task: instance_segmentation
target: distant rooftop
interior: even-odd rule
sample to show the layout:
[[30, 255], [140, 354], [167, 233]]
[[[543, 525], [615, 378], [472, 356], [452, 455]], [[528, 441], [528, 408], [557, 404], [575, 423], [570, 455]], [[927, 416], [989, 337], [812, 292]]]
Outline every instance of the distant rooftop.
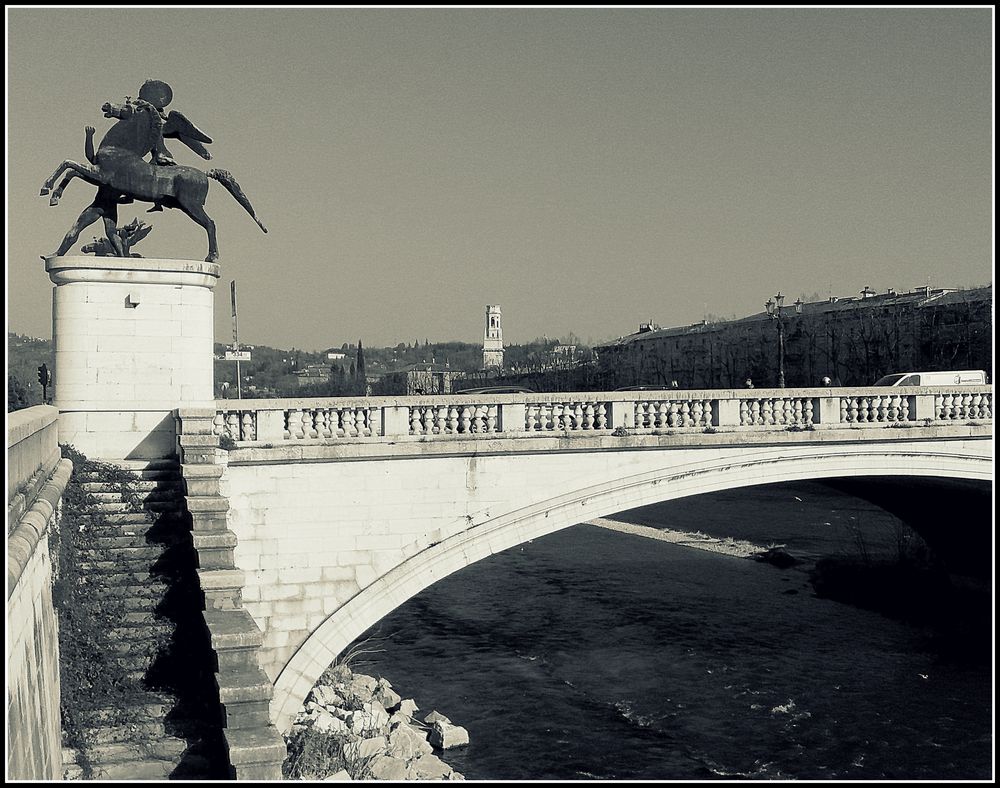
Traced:
[[[976, 299], [981, 291], [992, 291], [992, 285], [967, 289], [919, 287], [904, 294], [891, 289], [879, 293], [866, 286], [856, 297], [831, 297], [823, 301], [800, 302], [802, 315], [814, 315], [855, 309], [861, 304], [868, 306], [916, 303], [916, 308], [964, 302], [970, 298]], [[716, 330], [721, 325], [734, 325], [759, 322], [771, 319], [765, 310], [740, 318], [710, 322], [706, 320], [690, 325], [661, 328], [651, 320], [641, 323], [637, 332], [607, 343], [603, 347], [609, 347], [657, 338], [711, 332]], [[795, 304], [785, 297], [783, 314], [793, 309]]]

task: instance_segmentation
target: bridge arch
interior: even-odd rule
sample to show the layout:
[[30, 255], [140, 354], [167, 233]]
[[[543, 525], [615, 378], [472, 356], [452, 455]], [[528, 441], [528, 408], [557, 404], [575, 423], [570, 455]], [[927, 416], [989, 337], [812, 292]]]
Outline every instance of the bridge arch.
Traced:
[[660, 468], [621, 478], [611, 478], [495, 515], [422, 550], [373, 581], [323, 621], [293, 654], [275, 680], [271, 714], [280, 730], [287, 730], [306, 696], [324, 670], [356, 638], [403, 603], [442, 578], [491, 555], [578, 523], [642, 506], [703, 493], [773, 483], [857, 476], [901, 476], [992, 481], [993, 475], [992, 458], [956, 447], [945, 450], [914, 450], [912, 446], [860, 446], [856, 445], [824, 446], [791, 455], [773, 447], [746, 448], [737, 455]]

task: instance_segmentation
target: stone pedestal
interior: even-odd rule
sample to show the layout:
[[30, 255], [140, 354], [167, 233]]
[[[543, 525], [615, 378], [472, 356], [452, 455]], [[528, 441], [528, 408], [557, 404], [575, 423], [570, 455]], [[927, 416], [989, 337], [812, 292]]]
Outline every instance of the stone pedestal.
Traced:
[[47, 257], [45, 266], [53, 285], [54, 405], [59, 409], [59, 442], [72, 444], [90, 458], [141, 460], [165, 458], [177, 454], [173, 411], [180, 407], [214, 407], [214, 289], [219, 277], [219, 264], [185, 260], [78, 256]]

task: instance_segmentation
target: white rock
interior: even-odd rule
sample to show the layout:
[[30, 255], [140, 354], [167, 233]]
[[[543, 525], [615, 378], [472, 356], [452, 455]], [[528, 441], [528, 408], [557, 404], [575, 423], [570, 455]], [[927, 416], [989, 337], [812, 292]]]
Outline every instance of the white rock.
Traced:
[[463, 727], [439, 720], [434, 723], [430, 732], [429, 740], [432, 745], [441, 749], [448, 749], [469, 744], [469, 735], [467, 730]]
[[401, 701], [401, 696], [397, 693], [389, 686], [380, 686], [376, 690], [374, 696], [386, 710], [396, 708]]
[[397, 710], [396, 713], [400, 714], [408, 718], [412, 718], [415, 712], [419, 710], [419, 708], [413, 699], [407, 699], [401, 701]]
[[434, 755], [425, 755], [414, 761], [413, 766], [418, 779], [433, 780], [444, 778], [451, 774], [453, 770], [445, 763], [441, 759]]
[[409, 770], [406, 761], [401, 759], [386, 755], [382, 755], [375, 758], [370, 767], [372, 779], [383, 781], [401, 781], [406, 780], [409, 776]]
[[347, 730], [347, 726], [344, 721], [325, 711], [321, 711], [317, 716], [313, 724], [313, 728], [318, 732], [329, 733], [341, 732]]
[[424, 719], [425, 724], [430, 725], [434, 724], [436, 722], [441, 721], [447, 723], [451, 722], [449, 718], [433, 709], [432, 711], [425, 716]]
[[[310, 700], [320, 706], [339, 706], [343, 704], [343, 700], [336, 692], [333, 687], [325, 685], [317, 685], [310, 693]], [[308, 702], [306, 707], [309, 708]]]
[[324, 778], [324, 781], [352, 781], [350, 774], [344, 769], [343, 769]]
[[355, 761], [369, 758], [379, 754], [384, 754], [387, 747], [387, 739], [384, 737], [374, 737], [351, 742], [345, 745], [343, 749], [345, 758], [350, 761]]
[[387, 752], [391, 755], [406, 760], [411, 760], [433, 752], [433, 748], [427, 740], [426, 735], [410, 726], [403, 724], [391, 731], [388, 738], [389, 743]]

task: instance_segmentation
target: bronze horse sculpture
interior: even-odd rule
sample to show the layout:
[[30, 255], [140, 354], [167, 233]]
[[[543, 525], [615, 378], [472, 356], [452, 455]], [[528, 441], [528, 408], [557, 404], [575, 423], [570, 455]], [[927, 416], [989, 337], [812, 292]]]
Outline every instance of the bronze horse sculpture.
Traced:
[[[117, 205], [137, 200], [154, 203], [152, 210], [179, 208], [207, 231], [208, 239], [208, 263], [219, 259], [215, 223], [204, 210], [210, 178], [222, 183], [266, 234], [267, 229], [257, 217], [251, 204], [232, 175], [225, 170], [213, 169], [206, 173], [194, 167], [147, 162], [143, 157], [153, 152], [155, 161], [169, 161], [162, 146], [162, 137], [175, 136], [205, 158], [212, 158], [200, 143], [212, 141], [177, 112], [171, 112], [164, 123], [162, 108], [170, 99], [169, 86], [149, 80], [140, 91], [140, 98], [120, 105], [104, 104], [105, 116], [119, 118], [102, 140], [97, 150], [93, 150], [93, 128], [88, 126], [86, 151], [89, 165], [65, 159], [44, 184], [40, 193], [45, 196], [64, 172], [71, 170], [51, 196], [49, 205], [57, 205], [65, 187], [76, 176], [99, 188], [94, 202], [83, 210], [54, 255], [63, 255], [75, 244], [82, 230], [99, 219], [103, 219], [108, 240], [119, 256], [125, 256], [117, 232]], [[157, 94], [146, 89], [151, 85], [165, 89], [158, 102], [144, 100], [143, 89], [152, 97]]]

